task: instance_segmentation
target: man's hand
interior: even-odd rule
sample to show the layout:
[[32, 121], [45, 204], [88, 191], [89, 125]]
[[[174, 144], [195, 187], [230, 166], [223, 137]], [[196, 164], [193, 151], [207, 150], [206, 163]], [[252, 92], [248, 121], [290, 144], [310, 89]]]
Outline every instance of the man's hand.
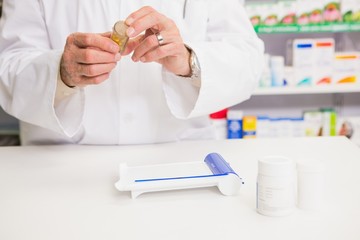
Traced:
[[[127, 30], [127, 35], [131, 38], [128, 43], [123, 55], [127, 55], [133, 52], [132, 59], [133, 61], [150, 62], [157, 62], [161, 64], [169, 71], [175, 74], [187, 76], [191, 74], [191, 70], [189, 61], [190, 57], [190, 53], [185, 46], [181, 37], [178, 29], [174, 21], [161, 14], [152, 8], [150, 7], [144, 7], [128, 16], [125, 22], [129, 27]], [[163, 38], [163, 42], [161, 45], [157, 38], [156, 34], [160, 34]], [[145, 32], [145, 35], [140, 33]]]
[[93, 84], [98, 84], [108, 79], [111, 71], [115, 68], [117, 61], [119, 61], [121, 57], [119, 53], [119, 46], [109, 38], [111, 33], [98, 34], [82, 33], [72, 33], [67, 39], [60, 65], [60, 75], [63, 82], [69, 87], [80, 86], [80, 87]]

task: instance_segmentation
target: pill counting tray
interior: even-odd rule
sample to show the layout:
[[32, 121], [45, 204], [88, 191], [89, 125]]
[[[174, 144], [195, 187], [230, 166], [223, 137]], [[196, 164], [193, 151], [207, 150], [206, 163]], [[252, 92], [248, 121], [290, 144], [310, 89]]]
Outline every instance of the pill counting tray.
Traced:
[[143, 193], [150, 192], [185, 189], [217, 186], [222, 194], [227, 195], [233, 195], [237, 194], [240, 188], [243, 183], [242, 179], [218, 153], [209, 153], [203, 162], [190, 162], [143, 166], [129, 167], [125, 164], [120, 164], [120, 178], [118, 182], [116, 182], [115, 187], [120, 191], [131, 191], [132, 198], [135, 198]]

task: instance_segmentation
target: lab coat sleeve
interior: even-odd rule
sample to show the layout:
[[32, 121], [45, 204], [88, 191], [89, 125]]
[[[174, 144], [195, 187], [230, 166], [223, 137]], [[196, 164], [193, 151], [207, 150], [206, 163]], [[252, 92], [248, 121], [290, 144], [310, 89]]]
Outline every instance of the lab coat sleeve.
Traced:
[[205, 41], [195, 40], [191, 42], [186, 42], [195, 52], [199, 60], [201, 68], [201, 87], [199, 90], [188, 81], [164, 71], [164, 89], [169, 108], [174, 116], [181, 119], [185, 119], [209, 114], [237, 104], [249, 98], [251, 94], [257, 85], [259, 79], [264, 65], [263, 54], [264, 48], [263, 43], [256, 35], [245, 11], [238, 0], [225, 0], [223, 1], [209, 1], [208, 8], [208, 22], [206, 28], [206, 32]]
[[80, 128], [83, 112], [83, 101], [84, 95], [82, 90], [64, 99], [54, 107], [54, 101], [56, 90], [62, 49], [52, 49], [51, 44], [48, 39], [48, 34], [44, 20], [40, 1], [32, 0], [23, 1], [21, 0], [9, 0], [4, 2], [3, 15], [0, 24], [0, 105], [6, 112], [22, 121], [46, 128], [69, 137], [73, 136]]

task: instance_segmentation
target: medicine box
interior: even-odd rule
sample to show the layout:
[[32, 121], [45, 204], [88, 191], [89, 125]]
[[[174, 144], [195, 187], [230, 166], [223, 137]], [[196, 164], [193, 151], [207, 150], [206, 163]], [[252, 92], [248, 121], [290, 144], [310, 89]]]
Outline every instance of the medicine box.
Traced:
[[341, 22], [342, 18], [341, 13], [341, 7], [340, 0], [325, 0], [324, 3], [323, 18], [325, 23]]
[[360, 67], [360, 52], [337, 52], [339, 53], [335, 53], [334, 64], [334, 81], [336, 84], [355, 83], [359, 83]]
[[321, 109], [323, 122], [322, 127], [321, 135], [324, 136], [336, 136], [336, 125], [337, 115], [334, 109], [328, 108], [324, 108], [326, 109]]
[[341, 5], [341, 9], [342, 21], [347, 23], [360, 22], [360, 0], [342, 0]]
[[305, 136], [321, 136], [321, 132], [323, 121], [323, 116], [321, 112], [322, 111], [312, 110], [314, 111], [308, 110], [310, 111], [305, 111], [303, 116], [304, 120], [305, 130]]
[[281, 0], [283, 1], [278, 1], [277, 5], [278, 9], [278, 17], [279, 23], [285, 25], [292, 24], [296, 24], [297, 19], [296, 17], [297, 1], [289, 0]]
[[254, 138], [256, 137], [257, 121], [257, 117], [255, 116], [244, 116], [243, 119], [243, 137], [244, 139], [249, 138]]
[[319, 85], [330, 84], [332, 83], [333, 73], [333, 68], [335, 49], [335, 43], [334, 39], [330, 38], [325, 38], [327, 39], [316, 39], [315, 41], [314, 54], [314, 63], [315, 67], [313, 69], [313, 73], [314, 85]]
[[315, 54], [314, 50], [316, 41], [313, 39], [295, 39], [293, 42], [292, 54], [293, 58], [294, 76], [294, 81], [296, 86], [312, 85], [313, 81], [314, 62]]

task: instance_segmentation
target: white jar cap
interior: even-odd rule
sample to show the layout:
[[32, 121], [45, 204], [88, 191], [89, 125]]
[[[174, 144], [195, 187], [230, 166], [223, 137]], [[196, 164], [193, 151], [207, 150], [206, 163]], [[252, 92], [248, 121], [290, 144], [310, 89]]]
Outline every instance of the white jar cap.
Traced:
[[292, 159], [282, 156], [268, 156], [261, 158], [258, 162], [258, 173], [263, 175], [270, 176], [284, 176], [294, 174], [295, 168], [295, 163]]
[[297, 170], [300, 172], [306, 172], [319, 173], [324, 171], [324, 163], [320, 161], [317, 159], [312, 158], [309, 158], [305, 159], [301, 159], [297, 160]]
[[227, 118], [230, 119], [242, 119], [244, 115], [243, 111], [239, 110], [229, 110], [227, 113]]
[[277, 66], [284, 66], [284, 63], [285, 61], [283, 56], [271, 56], [270, 61], [272, 66], [276, 65]]

